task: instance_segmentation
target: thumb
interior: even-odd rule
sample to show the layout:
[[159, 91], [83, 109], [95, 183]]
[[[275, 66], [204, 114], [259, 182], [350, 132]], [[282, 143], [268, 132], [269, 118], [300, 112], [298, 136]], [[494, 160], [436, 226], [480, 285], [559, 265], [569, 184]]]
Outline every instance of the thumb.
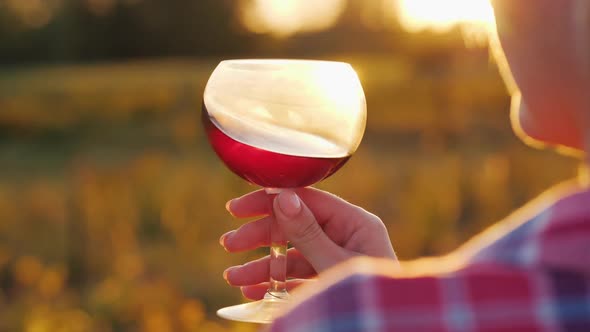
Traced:
[[342, 261], [347, 256], [345, 250], [337, 245], [326, 235], [313, 214], [296, 193], [290, 190], [284, 190], [277, 195], [273, 202], [273, 209], [275, 218], [281, 230], [294, 247], [298, 249], [310, 263], [318, 273]]

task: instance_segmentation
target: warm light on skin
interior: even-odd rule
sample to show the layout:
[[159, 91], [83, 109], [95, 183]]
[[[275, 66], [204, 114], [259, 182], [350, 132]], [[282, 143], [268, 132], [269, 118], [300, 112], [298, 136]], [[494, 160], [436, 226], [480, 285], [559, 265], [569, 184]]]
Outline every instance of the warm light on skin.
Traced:
[[494, 55], [512, 96], [512, 105], [511, 120], [516, 133], [528, 144], [536, 148], [552, 148], [563, 154], [576, 157], [583, 157], [582, 150], [588, 150], [590, 145], [588, 130], [590, 121], [586, 111], [590, 102], [586, 91], [590, 83], [590, 65], [586, 40], [590, 29], [590, 6], [586, 0], [569, 0], [561, 2], [555, 2], [551, 0], [496, 0], [494, 4], [498, 21], [498, 33], [491, 38]]

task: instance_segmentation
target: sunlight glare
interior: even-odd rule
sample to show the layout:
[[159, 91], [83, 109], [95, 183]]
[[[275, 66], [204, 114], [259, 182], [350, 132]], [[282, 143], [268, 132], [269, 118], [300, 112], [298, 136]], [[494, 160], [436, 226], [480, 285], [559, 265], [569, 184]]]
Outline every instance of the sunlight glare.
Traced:
[[242, 8], [241, 17], [246, 28], [255, 33], [269, 33], [277, 37], [287, 37], [300, 32], [309, 32], [325, 30], [335, 24], [343, 11], [345, 6], [345, 0], [324, 0], [320, 1], [310, 0], [249, 0], [242, 3]]
[[404, 28], [411, 32], [417, 32], [422, 30], [429, 29], [439, 32], [444, 32], [449, 30], [458, 25], [465, 25], [470, 28], [486, 30], [495, 25], [493, 9], [489, 0], [396, 0], [398, 8], [400, 22]]

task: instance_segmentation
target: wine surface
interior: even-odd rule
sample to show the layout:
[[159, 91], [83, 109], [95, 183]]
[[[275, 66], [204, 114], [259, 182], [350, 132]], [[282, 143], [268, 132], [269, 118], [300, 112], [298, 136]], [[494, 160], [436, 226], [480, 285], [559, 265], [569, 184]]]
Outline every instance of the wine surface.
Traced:
[[[219, 157], [231, 171], [253, 184], [270, 188], [294, 188], [308, 186], [318, 182], [330, 176], [345, 164], [351, 155], [345, 155], [338, 157], [307, 157], [303, 155], [292, 155], [264, 149], [241, 142], [231, 137], [219, 128], [214, 119], [203, 104], [202, 115], [202, 121], [209, 141], [214, 150]], [[317, 151], [317, 147], [310, 146], [310, 150]], [[277, 151], [281, 146], [275, 146]]]
[[205, 88], [203, 102], [211, 119], [222, 132], [239, 142], [264, 150], [294, 156], [326, 158], [339, 158], [351, 155], [359, 146], [366, 123], [366, 101], [357, 75], [349, 64], [318, 61], [246, 60], [229, 61], [221, 62], [212, 74]]

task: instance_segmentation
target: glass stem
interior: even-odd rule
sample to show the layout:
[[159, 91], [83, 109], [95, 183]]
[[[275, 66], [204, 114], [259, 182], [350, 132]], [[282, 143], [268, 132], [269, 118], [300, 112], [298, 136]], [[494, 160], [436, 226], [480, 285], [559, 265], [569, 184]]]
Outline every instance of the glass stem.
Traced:
[[[288, 243], [275, 218], [272, 218], [272, 222], [270, 224], [270, 240], [271, 244], [270, 249], [270, 269], [269, 273], [270, 279], [270, 286], [264, 299], [281, 299], [286, 300], [289, 295], [287, 292], [287, 243]], [[267, 193], [271, 196], [271, 205], [278, 191], [267, 189]]]

